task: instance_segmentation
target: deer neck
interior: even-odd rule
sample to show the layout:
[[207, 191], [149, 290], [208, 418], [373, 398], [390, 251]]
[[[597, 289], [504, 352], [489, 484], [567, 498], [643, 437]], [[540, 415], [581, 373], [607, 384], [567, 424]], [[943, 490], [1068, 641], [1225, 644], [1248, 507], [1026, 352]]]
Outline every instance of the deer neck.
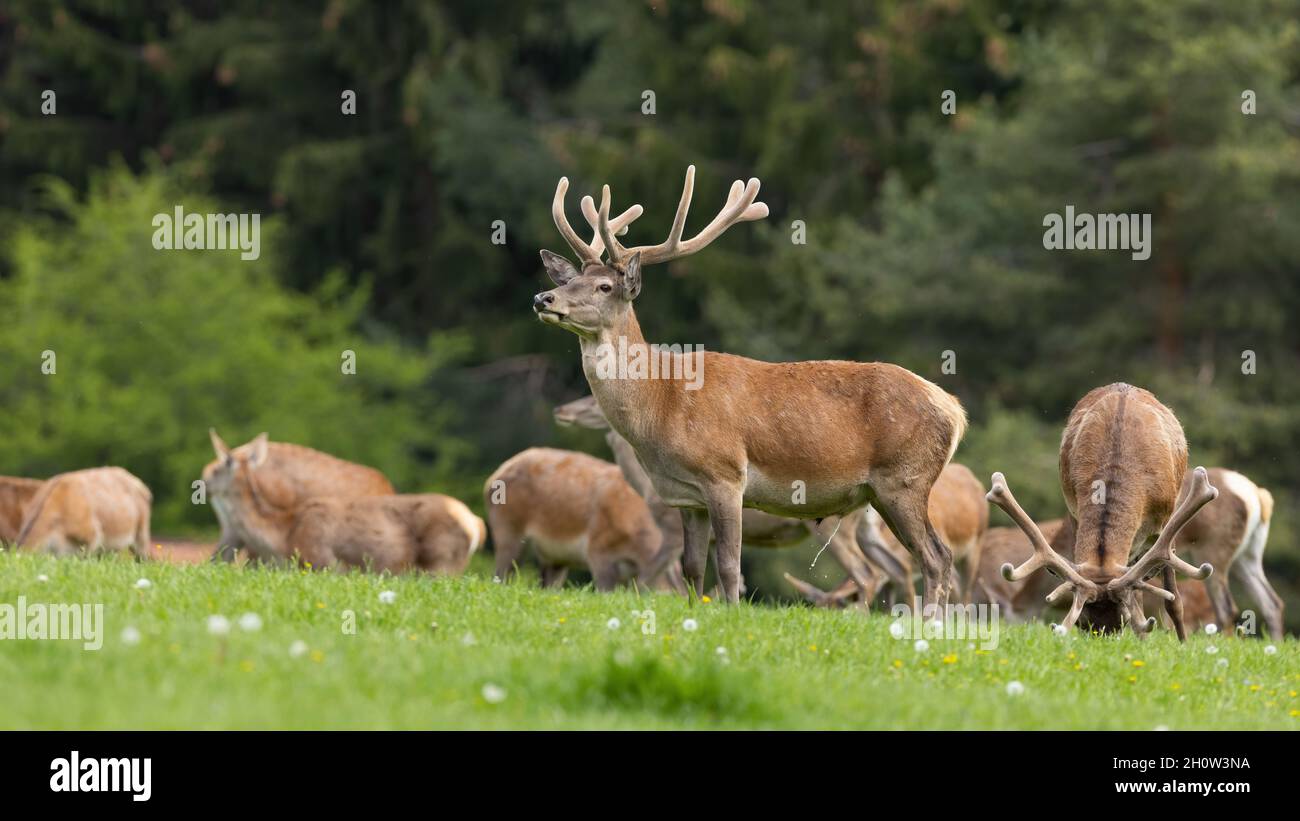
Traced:
[[614, 321], [590, 337], [580, 337], [580, 341], [583, 369], [592, 392], [613, 430], [634, 444], [646, 435], [653, 416], [647, 409], [657, 407], [668, 383], [659, 379], [605, 378], [598, 367], [598, 360], [615, 353], [649, 349], [634, 311], [629, 303], [626, 310]]
[[268, 495], [257, 475], [248, 475], [235, 489], [236, 504], [227, 506], [227, 512], [236, 528], [259, 554], [284, 555], [285, 538], [293, 523], [293, 511], [275, 503]]

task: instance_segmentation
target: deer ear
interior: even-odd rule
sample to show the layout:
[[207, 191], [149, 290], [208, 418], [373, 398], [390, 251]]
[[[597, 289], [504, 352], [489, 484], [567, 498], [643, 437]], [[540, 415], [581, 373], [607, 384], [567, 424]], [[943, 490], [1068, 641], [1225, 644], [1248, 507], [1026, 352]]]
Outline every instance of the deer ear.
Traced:
[[641, 271], [641, 252], [637, 251], [624, 263], [622, 272], [624, 296], [630, 301], [635, 299], [639, 294], [642, 282]]
[[541, 250], [540, 253], [543, 264], [550, 278], [558, 285], [564, 285], [580, 274], [578, 269], [564, 257], [547, 250]]
[[216, 454], [219, 459], [224, 459], [228, 457], [229, 453], [229, 448], [218, 434], [215, 429], [210, 427], [209, 431], [210, 439]]
[[262, 431], [251, 443], [251, 454], [249, 460], [250, 466], [255, 468], [261, 466], [267, 459], [269, 450], [268, 443], [268, 434]]

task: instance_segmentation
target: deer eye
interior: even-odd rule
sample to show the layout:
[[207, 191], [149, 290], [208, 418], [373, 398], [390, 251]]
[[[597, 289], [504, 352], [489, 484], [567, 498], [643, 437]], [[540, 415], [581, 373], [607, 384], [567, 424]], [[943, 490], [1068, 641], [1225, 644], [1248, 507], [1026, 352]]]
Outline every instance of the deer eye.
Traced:
[[606, 282], [607, 283], [601, 283], [598, 287], [601, 292], [608, 293], [612, 292], [613, 289], [611, 284]]

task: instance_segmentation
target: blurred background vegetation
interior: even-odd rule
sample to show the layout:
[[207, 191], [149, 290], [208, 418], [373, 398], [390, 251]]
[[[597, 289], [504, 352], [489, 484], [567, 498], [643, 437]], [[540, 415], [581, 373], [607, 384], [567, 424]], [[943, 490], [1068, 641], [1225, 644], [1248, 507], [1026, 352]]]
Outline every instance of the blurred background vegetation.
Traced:
[[[666, 235], [687, 163], [699, 166], [693, 227], [722, 202], [731, 179], [760, 176], [771, 218], [731, 232], [706, 253], [652, 271], [637, 308], [651, 340], [695, 343], [765, 359], [842, 358], [896, 361], [960, 395], [974, 424], [957, 457], [983, 477], [1000, 468], [1038, 519], [1063, 513], [1055, 466], [1060, 431], [1072, 404], [1090, 388], [1121, 379], [1153, 389], [1182, 419], [1196, 463], [1240, 469], [1278, 498], [1267, 568], [1300, 624], [1300, 329], [1300, 0], [1070, 0], [927, 0], [796, 4], [742, 0], [418, 2], [143, 2], [10, 0], [0, 14], [0, 473], [41, 475], [108, 462], [130, 468], [156, 493], [155, 532], [212, 531], [211, 512], [190, 504], [191, 483], [210, 456], [206, 428], [242, 442], [261, 430], [381, 467], [405, 491], [440, 489], [481, 507], [481, 481], [501, 460], [532, 444], [605, 451], [598, 433], [554, 430], [549, 408], [586, 392], [573, 337], [535, 322], [529, 298], [544, 286], [537, 249], [566, 250], [548, 215], [557, 177], [571, 177], [571, 220], [578, 197], [609, 181], [617, 203], [647, 206], [632, 239], [650, 243]], [[151, 216], [181, 205], [188, 211], [262, 213], [262, 255], [153, 251]], [[1080, 212], [1152, 213], [1152, 258], [1135, 262], [1127, 252], [1044, 251], [1042, 218], [1072, 205]], [[813, 551], [748, 557], [750, 588], [760, 596], [783, 595], [776, 571], [808, 560]], [[357, 375], [340, 374], [342, 351], [356, 351]], [[57, 353], [57, 375], [40, 373], [43, 351]], [[356, 91], [356, 115], [341, 113], [343, 90]], [[43, 90], [57, 92], [55, 115], [41, 113]], [[835, 575], [824, 560], [810, 575], [829, 584]], [[956, 113], [940, 111], [944, 90], [956, 93]], [[792, 243], [793, 221], [805, 223], [807, 244]], [[956, 374], [941, 372], [944, 351], [956, 354]], [[506, 224], [506, 244], [491, 242], [495, 220]], [[1256, 372], [1242, 373], [1245, 351], [1255, 352]], [[1248, 88], [1258, 113], [1241, 113]]]

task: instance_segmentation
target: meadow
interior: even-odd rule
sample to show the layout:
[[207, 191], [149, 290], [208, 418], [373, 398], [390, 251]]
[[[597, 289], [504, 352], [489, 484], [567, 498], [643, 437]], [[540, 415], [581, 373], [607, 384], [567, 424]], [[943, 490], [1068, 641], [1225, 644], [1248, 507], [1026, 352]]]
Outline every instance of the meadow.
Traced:
[[104, 646], [93, 652], [72, 641], [0, 641], [0, 729], [1137, 729], [1292, 729], [1300, 727], [1300, 643], [1196, 634], [1182, 647], [1167, 630], [1141, 641], [1129, 631], [1117, 637], [1055, 635], [1045, 624], [1002, 626], [997, 647], [985, 650], [967, 641], [932, 640], [924, 651], [891, 635], [888, 615], [745, 603], [732, 607], [628, 590], [605, 596], [579, 586], [544, 592], [528, 575], [502, 585], [476, 571], [459, 578], [326, 573], [227, 565], [139, 562], [123, 557], [67, 559], [0, 552], [0, 602], [84, 602], [104, 604]]

